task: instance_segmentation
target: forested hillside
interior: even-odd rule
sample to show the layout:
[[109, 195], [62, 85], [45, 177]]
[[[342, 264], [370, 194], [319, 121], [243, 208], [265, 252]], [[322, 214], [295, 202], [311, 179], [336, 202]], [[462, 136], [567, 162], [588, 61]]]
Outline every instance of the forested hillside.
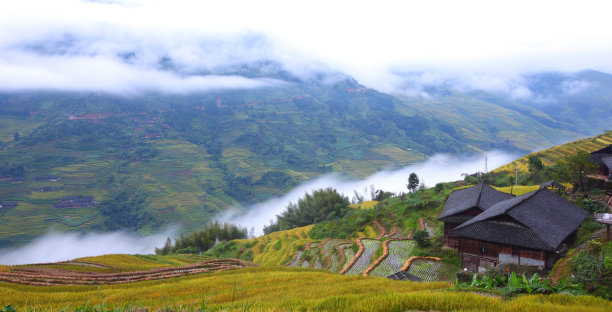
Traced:
[[[121, 96], [98, 93], [48, 93], [42, 92], [0, 94], [0, 204], [0, 247], [28, 242], [52, 226], [56, 229], [81, 231], [129, 229], [149, 234], [168, 224], [181, 224], [184, 232], [199, 228], [219, 212], [229, 207], [257, 202], [282, 193], [308, 178], [331, 172], [364, 177], [384, 168], [401, 166], [418, 162], [436, 153], [474, 153], [495, 148], [516, 151], [529, 151], [535, 147], [584, 136], [594, 130], [567, 126], [572, 120], [556, 120], [542, 112], [528, 114], [507, 108], [482, 94], [470, 95], [453, 94], [429, 98], [399, 98], [367, 88], [350, 78], [301, 80], [281, 71], [263, 73], [252, 67], [234, 68], [228, 74], [269, 78], [283, 81], [282, 85], [250, 90], [179, 94], [137, 94]], [[436, 107], [436, 102], [441, 105], [436, 112], [425, 107]]]

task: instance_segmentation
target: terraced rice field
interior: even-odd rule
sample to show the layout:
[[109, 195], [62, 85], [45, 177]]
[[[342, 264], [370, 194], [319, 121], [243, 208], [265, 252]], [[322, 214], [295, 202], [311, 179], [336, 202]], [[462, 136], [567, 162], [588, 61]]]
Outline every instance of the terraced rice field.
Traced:
[[[62, 268], [62, 266], [48, 267], [54, 265], [26, 266], [19, 266], [10, 268], [8, 272], [0, 272], [0, 281], [5, 282], [37, 286], [66, 285], [66, 284], [87, 285], [119, 284], [149, 280], [165, 279], [200, 273], [208, 273], [255, 266], [254, 264], [237, 259], [216, 259], [190, 265], [175, 267], [165, 267], [144, 271], [138, 271], [115, 273], [82, 272], [71, 270], [72, 267]], [[79, 262], [74, 262], [72, 266], [99, 267], [109, 267], [97, 263]]]
[[359, 257], [355, 263], [346, 273], [346, 275], [360, 275], [370, 266], [372, 262], [372, 258], [376, 250], [381, 244], [380, 240], [370, 239], [361, 239], [364, 246], [364, 250], [363, 254]]
[[541, 159], [545, 165], [551, 165], [561, 158], [575, 153], [579, 150], [584, 150], [590, 153], [591, 152], [598, 150], [612, 144], [612, 131], [606, 131], [606, 132], [597, 136], [589, 138], [574, 141], [547, 149], [542, 151], [532, 153], [518, 159], [513, 162], [500, 167], [494, 170], [500, 172], [508, 172], [514, 175], [515, 169], [515, 162], [518, 166], [519, 174], [524, 174], [528, 172], [528, 156], [534, 154], [541, 158]]
[[354, 251], [350, 248], [351, 244], [341, 244], [343, 245], [339, 245], [339, 247], [343, 252], [344, 257], [346, 261], [342, 264], [339, 266], [342, 268], [344, 268], [355, 256], [356, 255]]
[[372, 276], [386, 277], [390, 275], [399, 271], [402, 267], [405, 261], [410, 257], [415, 246], [415, 242], [411, 240], [399, 240], [397, 241], [391, 241], [389, 244], [389, 254], [385, 260], [378, 265], [375, 269], [371, 271], [369, 275]]
[[431, 281], [447, 281], [451, 279], [457, 273], [457, 268], [444, 262], [425, 259], [415, 259], [411, 264], [407, 272], [421, 278], [421, 280], [426, 282]]
[[509, 299], [468, 292], [454, 292], [448, 282], [432, 282], [424, 283], [392, 281], [388, 279], [357, 276], [344, 276], [319, 270], [275, 267], [256, 267], [208, 274], [195, 274], [174, 278], [110, 285], [78, 285], [34, 286], [0, 282], [0, 305], [4, 306], [10, 304], [20, 311], [199, 311], [288, 311], [466, 311], [486, 311], [603, 312], [612, 311], [612, 302], [590, 296], [552, 295], [526, 295]]

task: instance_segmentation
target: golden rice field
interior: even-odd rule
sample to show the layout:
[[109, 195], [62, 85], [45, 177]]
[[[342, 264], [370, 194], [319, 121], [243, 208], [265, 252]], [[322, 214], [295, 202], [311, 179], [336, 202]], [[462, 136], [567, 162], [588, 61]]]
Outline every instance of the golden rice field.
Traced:
[[374, 208], [378, 203], [378, 201], [371, 200], [373, 201], [364, 201], [363, 203], [357, 204], [352, 204], [348, 206], [352, 208], [357, 208], [366, 209], [366, 210]]
[[539, 189], [540, 185], [533, 185], [529, 186], [519, 185], [520, 186], [499, 187], [497, 187], [493, 186], [493, 188], [499, 191], [518, 196], [534, 191]]
[[240, 239], [235, 241], [241, 244], [249, 244], [253, 253], [253, 262], [265, 266], [278, 266], [286, 264], [295, 254], [299, 249], [303, 249], [306, 244], [312, 241], [308, 234], [314, 225], [312, 225], [284, 231], [280, 231], [252, 239]]
[[75, 285], [51, 286], [30, 286], [0, 282], [0, 306], [11, 304], [21, 310], [25, 309], [53, 311], [70, 311], [86, 308], [99, 308], [125, 310], [141, 308], [153, 309], [164, 308], [180, 311], [212, 310], [233, 311], [400, 311], [423, 310], [452, 311], [612, 311], [612, 303], [603, 299], [587, 296], [555, 295], [527, 295], [508, 300], [474, 293], [454, 291], [447, 282], [434, 282], [422, 283], [393, 281], [385, 278], [356, 276], [343, 276], [321, 270], [273, 267], [258, 267], [211, 273], [195, 274], [176, 278], [120, 284], [95, 286]]
[[579, 150], [584, 150], [590, 153], [591, 152], [598, 150], [612, 144], [612, 131], [605, 131], [607, 132], [594, 137], [578, 140], [537, 152], [532, 153], [518, 159], [513, 162], [500, 167], [494, 170], [497, 172], [504, 172], [515, 173], [515, 163], [517, 164], [520, 174], [528, 173], [528, 156], [534, 154], [541, 158], [541, 159], [545, 165], [551, 165], [561, 158], [574, 153]]

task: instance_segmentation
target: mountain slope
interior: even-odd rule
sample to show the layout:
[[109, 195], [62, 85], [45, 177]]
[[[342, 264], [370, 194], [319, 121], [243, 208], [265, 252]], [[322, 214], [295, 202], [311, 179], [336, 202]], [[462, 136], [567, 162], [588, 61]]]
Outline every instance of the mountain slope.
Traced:
[[[254, 90], [185, 95], [168, 95], [152, 94], [134, 97], [118, 97], [101, 94], [47, 93], [5, 94], [0, 97], [2, 148], [1, 154], [3, 161], [0, 174], [6, 176], [0, 183], [0, 202], [18, 203], [16, 207], [0, 209], [0, 247], [26, 242], [42, 234], [51, 226], [60, 231], [75, 230], [81, 231], [127, 229], [152, 232], [165, 225], [179, 223], [185, 232], [200, 227], [214, 215], [230, 206], [260, 201], [283, 192], [305, 179], [332, 171], [363, 177], [383, 168], [417, 162], [436, 152], [471, 152], [475, 149], [445, 134], [440, 125], [429, 119], [400, 112], [401, 103], [392, 96], [368, 89], [349, 79], [329, 85], [312, 82], [287, 82], [287, 86]], [[69, 196], [93, 196], [93, 201], [61, 208], [53, 207]]]
[[529, 155], [536, 155], [542, 160], [543, 164], [549, 166], [554, 164], [562, 158], [576, 153], [576, 151], [583, 150], [589, 152], [589, 153], [603, 148], [612, 144], [612, 131], [607, 131], [604, 133], [596, 136], [573, 141], [560, 145], [526, 155], [518, 159], [513, 162], [500, 167], [494, 170], [494, 172], [507, 172], [514, 175], [515, 171], [515, 163], [518, 168], [520, 174], [528, 174], [528, 159]]
[[364, 177], [384, 168], [418, 162], [435, 153], [470, 153], [497, 148], [518, 151], [528, 151], [558, 142], [584, 136], [593, 129], [578, 127], [565, 120], [558, 120], [538, 109], [485, 92], [461, 93], [445, 93], [433, 98], [399, 98], [364, 87], [347, 76], [326, 74], [310, 79], [296, 78], [270, 63], [226, 69], [214, 74], [275, 79], [278, 83], [269, 88], [185, 94], [146, 94], [123, 96], [94, 93], [60, 93], [36, 92], [0, 94], [0, 202], [9, 203], [0, 209], [0, 247], [22, 244], [42, 234], [51, 227], [61, 231], [98, 231], [127, 229], [149, 234], [168, 224], [180, 224], [184, 233], [201, 227], [215, 215], [231, 206], [238, 206], [260, 201], [282, 193], [308, 178], [331, 172]]

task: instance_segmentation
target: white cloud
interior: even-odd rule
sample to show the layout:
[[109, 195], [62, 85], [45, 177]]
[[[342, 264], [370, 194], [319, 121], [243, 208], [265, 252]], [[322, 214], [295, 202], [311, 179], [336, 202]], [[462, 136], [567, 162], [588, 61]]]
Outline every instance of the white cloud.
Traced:
[[[375, 188], [398, 193], [407, 192], [406, 186], [408, 177], [411, 172], [415, 172], [426, 185], [433, 186], [440, 182], [463, 180], [462, 173], [473, 173], [484, 170], [485, 164], [484, 155], [464, 157], [439, 154], [433, 156], [423, 163], [407, 166], [401, 169], [381, 171], [363, 180], [358, 181], [345, 179], [331, 175], [326, 175], [302, 184], [281, 197], [271, 199], [254, 205], [245, 210], [239, 209], [228, 210], [217, 217], [220, 221], [238, 224], [250, 228], [254, 227], [258, 235], [263, 234], [263, 226], [267, 224], [285, 209], [289, 202], [295, 202], [307, 192], [321, 188], [332, 187], [350, 198], [354, 190], [363, 194], [363, 190], [373, 184]], [[495, 151], [487, 153], [488, 161], [488, 168], [495, 168], [510, 162], [517, 156]]]
[[589, 82], [580, 80], [566, 80], [561, 83], [561, 86], [563, 93], [570, 95], [574, 95], [580, 93], [585, 90], [589, 88], [591, 85]]
[[157, 234], [148, 236], [139, 236], [123, 232], [99, 233], [90, 233], [86, 234], [78, 233], [64, 233], [52, 232], [36, 239], [24, 246], [16, 249], [0, 249], [0, 264], [8, 265], [55, 262], [70, 260], [81, 257], [95, 256], [107, 254], [148, 254], [153, 253], [155, 248], [163, 246], [167, 237], [171, 237], [175, 235], [176, 231], [174, 228]]
[[[477, 86], [484, 81], [490, 88], [503, 89], [523, 97], [526, 90], [502, 85], [523, 73], [548, 70], [573, 71], [591, 68], [612, 73], [612, 63], [609, 58], [612, 52], [612, 20], [607, 16], [611, 6], [607, 1], [568, 2], [564, 1], [523, 1], [501, 2], [479, 1], [362, 1], [310, 1], [306, 2], [266, 1], [165, 1], [159, 0], [97, 1], [61, 0], [53, 1], [22, 0], [6, 3], [0, 12], [0, 58], [14, 67], [23, 67], [22, 71], [12, 68], [25, 79], [19, 80], [20, 88], [31, 89], [58, 74], [45, 54], [37, 56], [44, 60], [21, 63], [6, 59], [6, 55], [16, 51], [21, 54], [24, 44], [56, 39], [68, 35], [75, 40], [67, 49], [65, 56], [70, 59], [79, 57], [96, 63], [101, 57], [117, 71], [102, 71], [106, 75], [118, 75], [122, 66], [135, 71], [158, 71], [156, 65], [160, 57], [170, 56], [181, 75], [195, 75], [202, 71], [245, 62], [275, 59], [296, 75], [306, 76], [314, 70], [344, 71], [366, 85], [390, 92], [402, 81], [391, 72], [401, 69], [405, 72], [419, 72], [458, 77], [467, 86]], [[75, 67], [66, 67], [54, 88], [80, 88], [113, 91], [117, 88], [136, 90], [143, 87], [134, 80], [142, 80], [142, 75], [127, 73], [126, 78], [112, 77], [121, 81], [121, 86], [100, 78], [96, 72], [79, 72]], [[197, 89], [192, 81], [179, 79], [170, 84], [185, 91]], [[135, 63], [126, 65], [116, 55], [132, 51], [136, 53]], [[233, 82], [225, 85], [234, 89], [240, 84]], [[217, 79], [205, 83], [220, 84]]]
[[65, 56], [61, 55], [40, 57], [30, 54], [21, 53], [10, 55], [0, 60], [0, 90], [22, 90], [35, 89], [81, 91], [96, 91], [129, 94], [141, 91], [155, 91], [171, 93], [183, 93], [221, 89], [257, 88], [284, 85], [284, 82], [272, 79], [250, 79], [239, 76], [200, 75], [180, 76], [171, 72], [157, 70], [149, 68], [131, 66], [103, 56]]
[[[258, 235], [263, 233], [263, 225], [268, 224], [270, 220], [283, 211], [289, 202], [295, 202], [307, 192], [321, 188], [332, 187], [351, 198], [354, 190], [363, 194], [364, 188], [369, 188], [371, 184], [377, 189], [398, 193], [406, 191], [407, 178], [411, 172], [416, 172], [423, 183], [429, 186], [442, 182], [462, 180], [461, 173], [473, 173], [484, 170], [484, 155], [465, 157], [438, 154], [430, 158], [426, 162], [394, 170], [383, 170], [363, 180], [350, 180], [331, 175], [327, 175], [302, 184], [281, 197], [271, 199], [254, 205], [245, 210], [229, 210], [216, 217], [221, 221], [235, 223], [249, 228], [254, 227]], [[14, 249], [0, 249], [0, 264], [7, 265], [64, 261], [82, 257], [117, 253], [122, 254], [149, 254], [163, 245], [167, 237], [176, 237], [177, 227], [172, 227], [158, 234], [143, 236], [122, 232], [100, 233], [67, 233], [51, 232], [34, 240], [25, 246]], [[487, 154], [489, 168], [494, 168], [512, 161], [517, 156], [495, 151]]]

